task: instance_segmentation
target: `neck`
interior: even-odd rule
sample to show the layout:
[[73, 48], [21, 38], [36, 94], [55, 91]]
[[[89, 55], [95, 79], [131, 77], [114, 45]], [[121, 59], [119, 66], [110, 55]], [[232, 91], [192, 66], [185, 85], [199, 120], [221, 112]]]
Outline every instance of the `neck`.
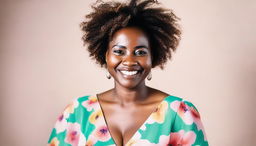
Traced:
[[124, 105], [133, 104], [136, 102], [142, 101], [143, 100], [147, 98], [149, 94], [149, 89], [145, 84], [145, 82], [142, 83], [136, 87], [131, 89], [121, 86], [117, 83], [115, 83], [115, 86], [112, 93], [116, 101], [120, 103], [120, 105]]

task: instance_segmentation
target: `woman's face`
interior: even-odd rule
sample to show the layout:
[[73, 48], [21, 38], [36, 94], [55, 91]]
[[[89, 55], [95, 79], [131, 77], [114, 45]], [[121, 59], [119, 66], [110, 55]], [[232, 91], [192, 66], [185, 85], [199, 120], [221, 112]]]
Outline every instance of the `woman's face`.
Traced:
[[109, 42], [108, 49], [106, 55], [107, 68], [109, 72], [114, 79], [116, 83], [126, 88], [134, 88], [141, 84], [145, 84], [144, 80], [149, 73], [151, 69], [152, 65], [151, 54], [149, 40], [145, 33], [141, 29], [134, 27], [127, 27], [119, 30], [114, 34], [113, 39]]

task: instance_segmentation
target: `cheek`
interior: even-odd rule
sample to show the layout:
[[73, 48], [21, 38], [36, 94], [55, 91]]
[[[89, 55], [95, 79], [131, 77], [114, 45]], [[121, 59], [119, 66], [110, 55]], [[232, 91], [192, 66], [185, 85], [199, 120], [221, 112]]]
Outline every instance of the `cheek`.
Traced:
[[120, 62], [120, 58], [118, 56], [110, 55], [107, 57], [107, 64], [108, 68], [112, 68], [117, 66]]
[[152, 67], [152, 58], [150, 56], [147, 62], [150, 67]]
[[138, 61], [142, 68], [147, 72], [149, 72], [151, 70], [152, 66], [152, 61], [150, 57], [142, 57], [144, 58], [140, 58]]
[[148, 67], [146, 68], [151, 68], [152, 66], [152, 60], [150, 56], [149, 57], [145, 57], [143, 60], [143, 66]]

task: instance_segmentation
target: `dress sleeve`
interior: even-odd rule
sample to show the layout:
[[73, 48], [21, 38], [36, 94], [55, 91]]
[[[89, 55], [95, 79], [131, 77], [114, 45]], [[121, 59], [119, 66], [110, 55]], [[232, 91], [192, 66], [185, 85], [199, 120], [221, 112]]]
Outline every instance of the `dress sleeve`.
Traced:
[[76, 120], [75, 115], [77, 110], [78, 104], [77, 100], [73, 100], [73, 102], [66, 106], [66, 107], [63, 112], [62, 112], [58, 118], [52, 131], [50, 135], [50, 137], [48, 141], [48, 146], [63, 146], [78, 145], [81, 141], [85, 142], [85, 139], [82, 134], [80, 129], [80, 125]]
[[201, 121], [200, 115], [197, 109], [191, 102], [186, 101], [182, 100], [184, 101], [176, 101], [172, 103], [171, 107], [176, 113], [176, 114], [173, 125], [172, 126], [172, 130], [170, 136], [170, 144], [175, 145], [179, 145], [200, 146], [209, 146], [206, 136], [203, 125]]

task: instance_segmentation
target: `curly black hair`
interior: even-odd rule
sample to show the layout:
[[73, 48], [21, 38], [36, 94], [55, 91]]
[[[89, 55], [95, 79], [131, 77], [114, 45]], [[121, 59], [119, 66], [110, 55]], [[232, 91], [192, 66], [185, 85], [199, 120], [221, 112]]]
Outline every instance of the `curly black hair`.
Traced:
[[88, 43], [88, 49], [90, 56], [94, 58], [101, 66], [101, 67], [106, 65], [105, 54], [108, 48], [108, 44], [111, 40], [115, 32], [122, 28], [127, 27], [133, 26], [137, 27], [141, 29], [147, 34], [149, 38], [152, 56], [152, 67], [160, 66], [161, 69], [163, 66], [172, 55], [172, 52], [175, 51], [179, 43], [180, 39], [181, 32], [179, 24], [176, 22], [180, 19], [171, 11], [173, 10], [165, 9], [160, 7], [156, 7], [159, 3], [155, 0], [131, 0], [127, 3], [123, 2], [103, 2], [98, 0], [96, 3], [91, 6], [93, 10], [92, 12], [85, 16], [86, 20], [80, 24], [81, 28], [84, 33], [82, 40], [84, 41], [84, 45]]

